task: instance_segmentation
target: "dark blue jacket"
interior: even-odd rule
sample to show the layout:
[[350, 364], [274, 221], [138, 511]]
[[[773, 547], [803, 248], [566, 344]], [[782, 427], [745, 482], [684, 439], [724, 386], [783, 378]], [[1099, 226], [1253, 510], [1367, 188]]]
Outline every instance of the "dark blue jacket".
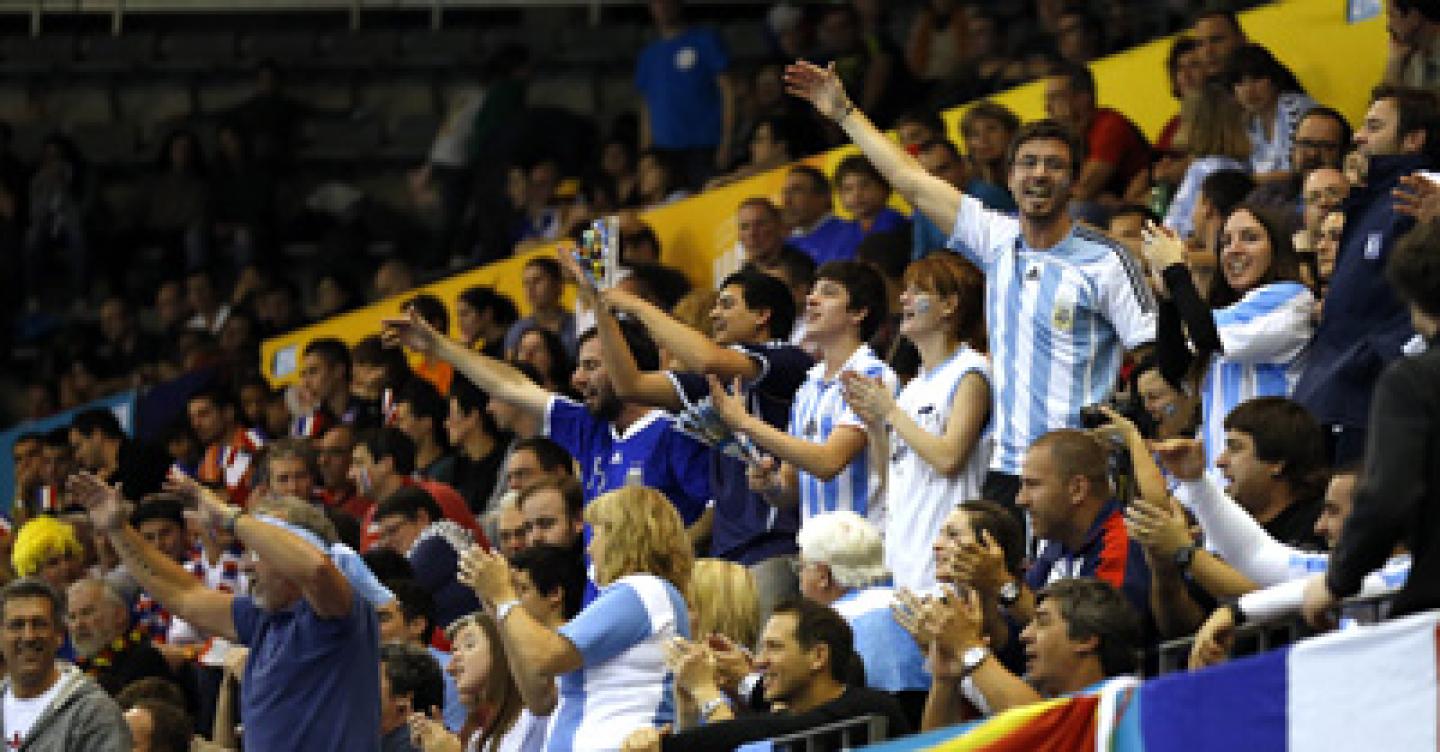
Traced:
[[1342, 206], [1346, 221], [1329, 290], [1325, 297], [1322, 318], [1307, 354], [1307, 365], [1293, 395], [1325, 425], [1367, 426], [1372, 390], [1383, 368], [1401, 354], [1401, 348], [1413, 335], [1407, 307], [1396, 297], [1384, 276], [1384, 265], [1396, 241], [1413, 227], [1414, 220], [1395, 211], [1392, 192], [1401, 177], [1429, 167], [1425, 156], [1397, 155], [1371, 158], [1366, 185], [1354, 188]]

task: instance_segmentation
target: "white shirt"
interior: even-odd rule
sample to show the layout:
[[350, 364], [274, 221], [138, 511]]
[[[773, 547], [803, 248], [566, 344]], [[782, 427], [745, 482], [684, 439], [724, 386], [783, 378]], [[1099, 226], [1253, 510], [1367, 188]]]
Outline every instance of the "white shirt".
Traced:
[[20, 699], [13, 694], [13, 685], [5, 691], [3, 699], [3, 715], [4, 727], [7, 738], [7, 749], [18, 749], [9, 745], [12, 740], [24, 740], [28, 738], [35, 723], [55, 700], [65, 682], [60, 679], [64, 677], [58, 677], [52, 686], [39, 696], [28, 699]]
[[[921, 592], [936, 585], [932, 545], [948, 513], [961, 502], [980, 498], [983, 479], [990, 462], [992, 436], [989, 419], [963, 468], [954, 475], [943, 475], [906, 443], [892, 427], [890, 435], [885, 534], [885, 560], [896, 587]], [[897, 401], [898, 406], [925, 431], [938, 436], [945, 434], [956, 391], [965, 376], [975, 372], [989, 382], [989, 366], [985, 357], [966, 346], [961, 346], [952, 356], [929, 373], [921, 372], [903, 388]]]
[[1075, 223], [1070, 233], [1052, 248], [1035, 251], [1024, 246], [1018, 220], [992, 211], [971, 196], [963, 196], [948, 246], [976, 264], [986, 276], [986, 317], [993, 369], [993, 398], [996, 441], [991, 470], [1018, 476], [1024, 451], [1043, 434], [1059, 428], [1080, 428], [1080, 408], [1102, 402], [1113, 392], [1124, 352], [1154, 339], [1158, 312], [1152, 293], [1136, 261], [1122, 246], [1097, 231]]
[[514, 723], [493, 748], [495, 752], [539, 752], [545, 748], [546, 733], [549, 717], [536, 717], [527, 709], [522, 708]]

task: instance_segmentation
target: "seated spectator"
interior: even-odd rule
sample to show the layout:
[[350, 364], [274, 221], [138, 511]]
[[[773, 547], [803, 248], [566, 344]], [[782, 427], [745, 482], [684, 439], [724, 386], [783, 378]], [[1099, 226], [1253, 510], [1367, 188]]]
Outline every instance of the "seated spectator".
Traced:
[[[54, 516], [35, 516], [23, 524], [15, 535], [10, 558], [14, 573], [21, 578], [34, 577], [44, 581], [58, 593], [63, 593], [72, 584], [85, 577], [85, 559], [84, 550], [72, 525]], [[57, 620], [56, 629], [61, 628]]]
[[1137, 126], [1123, 114], [1113, 109], [1099, 107], [1094, 77], [1088, 67], [1071, 63], [1046, 77], [1045, 107], [1048, 117], [1068, 127], [1084, 144], [1084, 160], [1077, 173], [1071, 191], [1071, 201], [1108, 206], [1135, 200], [1128, 193], [1133, 180], [1147, 169], [1150, 161], [1150, 146]]
[[589, 587], [584, 556], [572, 548], [542, 544], [526, 548], [508, 557], [513, 571], [516, 594], [522, 606], [538, 622], [553, 629], [574, 618], [584, 606], [584, 596]]
[[[1196, 288], [1207, 298], [1215, 288], [1215, 273], [1220, 257], [1224, 225], [1229, 216], [1246, 201], [1246, 196], [1254, 192], [1255, 182], [1248, 172], [1237, 170], [1220, 170], [1207, 176], [1200, 185], [1190, 220], [1192, 234], [1186, 246], [1186, 266], [1191, 269]], [[1154, 286], [1154, 274], [1162, 270], [1155, 270], [1146, 257], [1145, 268], [1152, 274], [1152, 289]], [[1142, 256], [1146, 252], [1142, 241]]]
[[1291, 177], [1287, 180], [1267, 182], [1259, 185], [1247, 200], [1262, 206], [1270, 206], [1297, 217], [1302, 210], [1304, 181], [1318, 168], [1341, 169], [1343, 155], [1352, 138], [1351, 128], [1344, 115], [1329, 107], [1315, 106], [1302, 115], [1296, 125], [1290, 144]]
[[1224, 444], [1222, 424], [1235, 406], [1257, 396], [1288, 396], [1297, 377], [1300, 358], [1310, 338], [1314, 295], [1300, 281], [1300, 265], [1289, 236], [1281, 229], [1279, 219], [1267, 211], [1241, 205], [1226, 218], [1221, 244], [1220, 273], [1212, 284], [1206, 309], [1183, 264], [1183, 253], [1177, 235], [1159, 228], [1145, 249], [1162, 298], [1156, 353], [1164, 372], [1174, 377], [1205, 365], [1200, 387], [1203, 413], [1202, 430], [1212, 462]]
[[932, 86], [958, 75], [973, 52], [969, 48], [969, 7], [961, 7], [952, 0], [931, 0], [919, 8], [912, 21], [905, 51], [905, 61], [912, 75], [923, 84]]
[[1115, 499], [1108, 473], [1108, 451], [1097, 439], [1082, 431], [1064, 429], [1049, 432], [1035, 441], [1025, 453], [1017, 504], [1029, 513], [1034, 537], [1038, 540], [1039, 554], [1026, 573], [1024, 586], [1034, 594], [1050, 583], [1069, 577], [1097, 577], [1117, 589], [1148, 623], [1151, 574], [1139, 544], [1125, 532], [1123, 510]]
[[[1114, 586], [1091, 577], [1056, 579], [1036, 594], [1035, 613], [1019, 637], [1026, 646], [1026, 669], [1023, 679], [1003, 666], [985, 644], [979, 600], [972, 594], [950, 593], [947, 598], [907, 599], [897, 615], [921, 644], [928, 646], [935, 680], [926, 704], [924, 730], [931, 730], [975, 716], [974, 710], [988, 716], [1055, 697], [1098, 694], [1108, 681], [1126, 677], [1137, 670], [1136, 656], [1142, 642], [1142, 622], [1125, 596]], [[973, 694], [963, 695], [962, 682], [973, 689]]]
[[113, 586], [99, 579], [84, 579], [74, 583], [68, 588], [66, 602], [66, 620], [71, 643], [74, 647], [77, 667], [86, 672], [107, 692], [113, 696], [132, 682], [147, 677], [169, 678], [172, 674], [165, 658], [151, 644], [147, 633], [138, 627], [130, 628], [130, 612], [123, 596]]
[[582, 488], [574, 478], [567, 475], [553, 480], [540, 480], [519, 493], [515, 506], [524, 516], [527, 535], [525, 548], [543, 545], [552, 545], [581, 552], [583, 548], [584, 521], [583, 516], [584, 499]]
[[1207, 85], [1197, 93], [1189, 96], [1182, 103], [1180, 131], [1176, 143], [1189, 157], [1189, 163], [1171, 201], [1163, 224], [1184, 238], [1189, 238], [1195, 229], [1196, 206], [1205, 178], [1222, 170], [1250, 171], [1249, 161], [1252, 145], [1246, 131], [1243, 111], [1229, 92], [1217, 85]]
[[[471, 535], [477, 543], [488, 546], [488, 541], [465, 502], [455, 490], [447, 484], [414, 478], [415, 464], [415, 444], [399, 429], [388, 427], [362, 434], [352, 453], [351, 478], [356, 484], [358, 492], [365, 498], [384, 500], [401, 489], [412, 485], [423, 489], [440, 508], [444, 518], [457, 524]], [[362, 517], [360, 521], [364, 532], [361, 550], [367, 550], [375, 541], [379, 529], [374, 524], [374, 510], [369, 517]], [[438, 515], [431, 521], [439, 521]]]
[[446, 428], [448, 409], [447, 401], [431, 383], [422, 379], [412, 379], [396, 396], [390, 423], [408, 436], [415, 445], [415, 473], [420, 478], [454, 486], [456, 458], [451, 446]]
[[526, 519], [518, 507], [518, 491], [507, 491], [499, 498], [494, 511], [494, 527], [498, 550], [507, 557], [512, 559], [528, 547], [528, 537], [529, 533]]
[[[959, 189], [965, 189], [969, 181], [966, 162], [954, 144], [942, 138], [924, 141], [914, 147], [916, 158], [929, 173], [944, 180]], [[911, 259], [918, 260], [931, 251], [943, 249], [949, 238], [949, 232], [938, 227], [921, 213], [912, 214], [912, 240]]]
[[1019, 128], [1019, 118], [1011, 111], [1002, 105], [984, 99], [969, 108], [961, 118], [960, 129], [970, 167], [970, 179], [966, 186], [966, 192], [980, 200], [986, 206], [996, 211], [1014, 213], [1017, 208], [1008, 188], [1006, 160], [1010, 141]]
[[134, 750], [142, 750], [146, 752], [189, 752], [192, 748], [192, 731], [193, 723], [180, 706], [152, 699], [140, 700], [125, 710], [123, 717], [128, 727]]
[[658, 263], [662, 255], [661, 244], [651, 225], [641, 220], [632, 212], [628, 212], [620, 216], [620, 263], [622, 267], [646, 263]]
[[403, 259], [391, 258], [380, 264], [373, 277], [372, 284], [372, 302], [408, 293], [416, 286], [414, 272], [409, 263]]
[[1130, 371], [1130, 380], [1143, 408], [1150, 419], [1153, 429], [1149, 435], [1162, 439], [1193, 435], [1199, 424], [1201, 414], [1199, 400], [1187, 391], [1179, 381], [1172, 382], [1160, 368], [1157, 358], [1152, 355], [1142, 358]]
[[649, 210], [668, 205], [689, 196], [691, 192], [685, 186], [684, 177], [671, 156], [663, 152], [652, 150], [641, 153], [637, 165], [637, 196], [640, 208]]
[[1083, 65], [1091, 63], [1105, 52], [1103, 35], [1099, 19], [1090, 13], [1084, 6], [1071, 4], [1066, 6], [1057, 17], [1055, 32], [1056, 50], [1061, 60], [1067, 63]]
[[1345, 223], [1345, 214], [1341, 211], [1332, 211], [1324, 216], [1320, 223], [1319, 232], [1314, 241], [1314, 252], [1316, 267], [1316, 286], [1322, 298], [1333, 276]]
[[136, 381], [153, 381], [155, 366], [160, 359], [161, 341], [139, 327], [130, 300], [113, 294], [101, 303], [98, 310], [98, 327], [100, 338], [94, 353], [96, 366], [116, 390], [133, 386]]
[[528, 329], [535, 326], [550, 330], [560, 336], [567, 352], [574, 353], [576, 349], [575, 340], [576, 336], [574, 316], [559, 303], [564, 284], [559, 264], [553, 258], [535, 257], [526, 263], [522, 272], [522, 284], [530, 314], [516, 321], [505, 337], [505, 353], [510, 354], [516, 353], [521, 335]]
[[668, 312], [672, 310], [685, 295], [689, 293], [692, 287], [690, 282], [683, 272], [675, 268], [656, 263], [636, 263], [628, 266], [629, 275], [621, 280], [617, 287]]
[[[1190, 36], [1177, 35], [1172, 41], [1166, 64], [1171, 95], [1182, 104], [1187, 97], [1197, 93], [1204, 87], [1205, 79], [1198, 41]], [[1155, 163], [1152, 169], [1154, 182], [1172, 185], [1177, 185], [1186, 165], [1183, 151], [1177, 148], [1175, 141], [1180, 125], [1180, 114], [1176, 113], [1162, 128], [1154, 144]]]
[[755, 125], [748, 144], [748, 159], [738, 167], [728, 173], [710, 179], [705, 185], [705, 190], [721, 187], [788, 164], [804, 155], [800, 141], [799, 130], [802, 126], [786, 114], [773, 114], [761, 118]]
[[537, 384], [549, 390], [564, 393], [571, 393], [570, 379], [574, 369], [573, 359], [560, 336], [547, 329], [531, 326], [519, 336], [516, 346], [508, 358], [518, 366], [524, 365], [540, 376]]
[[213, 336], [219, 334], [230, 311], [230, 305], [225, 303], [215, 286], [215, 282], [209, 274], [203, 271], [193, 271], [185, 279], [185, 294], [192, 317], [185, 322], [185, 328], [207, 333]]
[[[1302, 183], [1302, 191], [1299, 197], [1303, 220], [1295, 236], [1298, 251], [1317, 252], [1322, 233], [1322, 226], [1326, 218], [1333, 213], [1341, 213], [1343, 228], [1343, 212], [1339, 211], [1344, 200], [1349, 194], [1351, 187], [1349, 180], [1341, 170], [1328, 167], [1318, 167], [1308, 172]], [[1334, 255], [1331, 255], [1331, 268], [1323, 278], [1328, 279], [1333, 268]]]
[[417, 487], [404, 487], [384, 498], [375, 509], [374, 521], [379, 531], [376, 545], [391, 549], [406, 556], [414, 570], [414, 581], [428, 591], [435, 600], [434, 620], [442, 628], [478, 607], [473, 594], [456, 579], [460, 557], [477, 543], [472, 535], [456, 523], [445, 518], [439, 506], [429, 494]]
[[537, 435], [520, 440], [513, 446], [506, 473], [507, 490], [520, 493], [546, 480], [557, 481], [562, 478], [574, 476], [575, 461], [567, 451], [554, 441], [542, 435]]
[[556, 193], [561, 175], [558, 163], [552, 159], [542, 158], [525, 169], [525, 188], [522, 202], [518, 207], [518, 214], [515, 218], [510, 237], [511, 243], [522, 246], [529, 243], [558, 239], [563, 231], [562, 210], [556, 201]]
[[410, 720], [412, 713], [432, 719], [442, 705], [443, 691], [441, 666], [423, 647], [406, 642], [387, 642], [380, 646], [380, 745], [383, 752], [422, 752], [425, 747], [418, 749], [411, 744], [411, 727]]
[[192, 394], [187, 401], [187, 413], [193, 432], [203, 447], [203, 454], [195, 476], [202, 483], [223, 485], [233, 503], [243, 505], [248, 497], [252, 487], [252, 463], [266, 443], [263, 434], [255, 429], [244, 429], [236, 419], [236, 409], [231, 394], [213, 387]]
[[210, 166], [207, 192], [210, 198], [209, 218], [217, 250], [227, 250], [237, 269], [249, 263], [263, 261], [273, 246], [277, 211], [275, 175], [254, 155], [253, 140], [245, 129], [229, 122], [218, 125], [215, 158]]
[[964, 501], [950, 512], [934, 542], [932, 553], [938, 581], [959, 588], [968, 588], [978, 594], [983, 613], [984, 629], [990, 647], [1004, 666], [1018, 674], [1024, 671], [1025, 654], [1018, 638], [1020, 628], [1034, 617], [1034, 594], [1024, 589], [1025, 530], [1011, 512], [995, 502], [980, 500]]
[[1193, 18], [1189, 36], [1197, 40], [1206, 77], [1213, 78], [1225, 74], [1227, 61], [1236, 49], [1246, 43], [1247, 37], [1240, 24], [1238, 14], [1222, 3], [1205, 5]]
[[342, 424], [362, 428], [370, 426], [375, 415], [352, 394], [354, 367], [350, 350], [341, 340], [330, 337], [323, 337], [309, 341], [304, 348], [301, 361], [299, 401], [305, 408], [292, 427], [291, 435], [317, 439], [332, 427]]
[[474, 286], [462, 291], [455, 301], [456, 322], [461, 341], [470, 347], [493, 357], [504, 357], [504, 337], [519, 317], [513, 301], [507, 296], [487, 286]]
[[156, 243], [167, 251], [171, 258], [182, 258], [187, 269], [199, 269], [210, 261], [208, 252], [210, 199], [203, 150], [196, 134], [188, 130], [176, 130], [167, 135], [161, 146], [153, 174], [146, 179], [144, 189], [136, 193], [137, 204], [131, 208], [127, 216], [137, 224], [133, 229], [139, 244]]
[[871, 163], [862, 156], [854, 155], [843, 160], [835, 171], [835, 183], [838, 189], [842, 206], [854, 218], [845, 222], [824, 245], [796, 242], [797, 246], [811, 254], [818, 266], [830, 261], [853, 259], [859, 243], [869, 234], [908, 228], [905, 216], [886, 206], [890, 196], [890, 187]]
[[531, 699], [524, 694], [525, 681], [517, 679], [513, 672], [518, 663], [502, 636], [496, 617], [483, 611], [463, 616], [447, 630], [447, 637], [455, 648], [445, 671], [455, 682], [463, 702], [470, 714], [458, 738], [424, 713], [412, 713], [409, 723], [411, 733], [423, 752], [439, 749], [505, 750], [517, 752], [539, 752], [546, 747], [549, 713], [535, 714], [531, 708]]
[[[382, 583], [396, 596], [392, 602], [375, 607], [382, 644], [403, 644], [427, 650], [432, 662], [440, 668], [448, 664], [451, 655], [429, 643], [435, 637], [434, 598], [410, 576], [393, 578], [381, 578]], [[448, 730], [458, 733], [466, 722], [467, 712], [460, 699], [453, 677], [446, 675], [443, 679], [443, 720]], [[382, 733], [386, 724], [382, 720]]]
[[449, 443], [454, 447], [452, 484], [476, 515], [484, 513], [500, 478], [500, 472], [507, 453], [506, 437], [500, 432], [487, 409], [487, 396], [468, 381], [461, 379], [453, 383], [449, 403], [449, 411], [444, 423]]
[[362, 494], [358, 486], [351, 478], [351, 468], [356, 440], [354, 429], [349, 426], [339, 425], [328, 429], [315, 445], [316, 463], [319, 475], [319, 482], [315, 492], [325, 506], [342, 511], [357, 520], [364, 520], [369, 514], [374, 502]]
[[68, 284], [63, 289], [73, 296], [82, 297], [89, 294], [91, 284], [93, 232], [100, 195], [99, 182], [89, 164], [73, 141], [57, 131], [46, 137], [41, 147], [40, 161], [30, 180], [28, 192], [29, 216], [24, 242], [22, 264], [25, 277], [26, 310], [37, 310], [52, 277], [46, 273], [52, 258], [59, 255], [68, 271]]
[[732, 750], [744, 744], [819, 728], [844, 720], [871, 715], [885, 716], [889, 736], [904, 736], [911, 726], [898, 704], [888, 695], [858, 686], [853, 679], [860, 671], [850, 626], [834, 609], [808, 600], [797, 600], [779, 604], [764, 627], [755, 665], [766, 677], [763, 686], [764, 700], [780, 710], [767, 716], [747, 716], [737, 719], [730, 703], [718, 689], [705, 646], [693, 644], [682, 645], [676, 657], [677, 691], [687, 694], [701, 710], [702, 726], [667, 734], [663, 728], [642, 728], [629, 734], [621, 748], [624, 752]]
[[70, 424], [69, 436], [79, 468], [99, 475], [108, 482], [121, 483], [139, 497], [159, 490], [169, 466], [166, 458], [151, 447], [126, 436], [113, 412], [107, 409], [96, 408], [78, 413]]
[[782, 190], [781, 214], [790, 236], [790, 243], [813, 257], [831, 244], [836, 236], [844, 230], [844, 221], [833, 214], [832, 186], [828, 177], [820, 169], [807, 165], [800, 165], [789, 169]]
[[1440, 84], [1440, 41], [1440, 9], [1419, 0], [1395, 0], [1387, 4], [1389, 41], [1382, 84], [1432, 89]]
[[755, 576], [749, 569], [736, 563], [718, 559], [702, 558], [695, 561], [687, 591], [691, 610], [691, 632], [696, 640], [702, 641], [719, 634], [732, 643], [750, 649], [757, 645], [761, 623]]
[[654, 488], [628, 486], [596, 498], [585, 511], [593, 532], [589, 546], [601, 594], [573, 619], [556, 630], [542, 624], [520, 605], [511, 569], [501, 555], [473, 551], [465, 556], [463, 577], [499, 622], [501, 642], [527, 708], [539, 715], [553, 714], [547, 749], [616, 748], [632, 730], [652, 724], [673, 722], [674, 712], [666, 688], [675, 678], [664, 662], [664, 649], [677, 637], [689, 637], [689, 616], [681, 591], [688, 583], [692, 561], [690, 544], [674, 505]]
[[80, 669], [57, 659], [65, 634], [61, 625], [63, 595], [44, 580], [23, 576], [0, 589], [0, 618], [6, 626], [6, 637], [0, 645], [8, 675], [0, 682], [0, 693], [11, 710], [4, 714], [4, 730], [14, 749], [102, 750], [106, 752], [126, 752], [131, 749], [130, 733], [114, 700]]
[[1159, 224], [1161, 220], [1149, 207], [1137, 204], [1129, 204], [1121, 206], [1111, 213], [1106, 226], [1106, 234], [1112, 239], [1120, 243], [1147, 272], [1148, 266], [1141, 249], [1143, 241], [1143, 231], [1150, 223]]
[[885, 549], [880, 533], [873, 525], [851, 512], [826, 512], [808, 520], [797, 536], [800, 552], [800, 592], [808, 599], [833, 608], [848, 622], [854, 635], [854, 649], [864, 664], [865, 686], [895, 696], [911, 718], [918, 719], [924, 692], [929, 685], [924, 656], [914, 644], [904, 639], [904, 632], [889, 610], [895, 593], [885, 562]]
[[1292, 139], [1299, 121], [1316, 103], [1305, 92], [1295, 75], [1274, 57], [1270, 51], [1257, 44], [1246, 44], [1237, 49], [1227, 61], [1226, 77], [1234, 91], [1236, 99], [1247, 115], [1247, 128], [1252, 146], [1250, 165], [1259, 182], [1289, 179], [1293, 166], [1290, 161]]

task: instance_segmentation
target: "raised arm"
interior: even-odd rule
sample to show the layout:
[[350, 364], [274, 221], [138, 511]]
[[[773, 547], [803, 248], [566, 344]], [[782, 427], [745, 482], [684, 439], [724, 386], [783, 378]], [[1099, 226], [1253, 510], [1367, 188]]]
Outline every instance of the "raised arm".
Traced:
[[552, 395], [509, 364], [479, 353], [438, 333], [411, 308], [405, 317], [387, 319], [382, 322], [384, 342], [388, 345], [398, 345], [450, 363], [459, 372], [493, 397], [517, 406], [532, 414], [543, 414]]
[[612, 386], [620, 399], [656, 406], [673, 412], [684, 408], [683, 401], [668, 377], [658, 371], [641, 371], [621, 331], [607, 296], [601, 299], [571, 254], [562, 248], [556, 256], [566, 274], [575, 284], [580, 303], [595, 312], [596, 328], [601, 345], [601, 358]]
[[828, 481], [844, 470], [866, 446], [868, 436], [859, 426], [843, 425], [835, 427], [825, 442], [814, 442], [794, 436], [773, 427], [760, 418], [747, 412], [740, 398], [727, 392], [717, 379], [711, 375], [711, 399], [719, 415], [731, 429], [749, 436], [757, 446], [788, 464], [823, 481]]
[[820, 114], [836, 122], [882, 174], [888, 183], [914, 207], [942, 229], [953, 227], [961, 206], [961, 192], [944, 180], [930, 174], [895, 141], [876, 127], [849, 99], [833, 66], [822, 68], [805, 61], [799, 61], [785, 68], [785, 82], [789, 93], [811, 103]]
[[302, 595], [316, 613], [323, 618], [344, 618], [353, 608], [353, 589], [348, 580], [326, 553], [294, 533], [262, 520], [226, 503], [221, 497], [188, 477], [174, 477], [166, 488], [193, 500], [210, 526], [230, 528], [253, 555], [282, 577], [299, 585]]
[[206, 588], [191, 574], [159, 549], [149, 544], [127, 521], [124, 501], [118, 489], [105, 484], [89, 472], [72, 475], [67, 485], [67, 494], [87, 510], [97, 529], [105, 532], [122, 561], [144, 590], [174, 614], [186, 620], [204, 632], [238, 642], [231, 609], [233, 596]]
[[[496, 617], [507, 655], [509, 668], [527, 708], [537, 716], [550, 715], [559, 700], [554, 677], [583, 667], [583, 658], [573, 644], [560, 634], [540, 623], [521, 606], [514, 590], [512, 572], [503, 555], [473, 547], [462, 556], [459, 569], [459, 579], [474, 590], [489, 612]], [[505, 614], [498, 613], [501, 607], [505, 608]]]
[[619, 289], [612, 289], [601, 293], [602, 301], [615, 310], [623, 312], [635, 318], [649, 331], [655, 342], [683, 364], [687, 370], [716, 375], [727, 381], [732, 377], [739, 376], [748, 380], [759, 377], [759, 367], [754, 360], [735, 350], [720, 345], [702, 333], [680, 322], [665, 312], [639, 297]]

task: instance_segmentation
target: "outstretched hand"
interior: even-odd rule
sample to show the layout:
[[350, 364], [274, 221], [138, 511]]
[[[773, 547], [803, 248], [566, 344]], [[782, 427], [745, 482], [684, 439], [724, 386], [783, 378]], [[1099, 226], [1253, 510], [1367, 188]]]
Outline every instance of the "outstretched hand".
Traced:
[[1440, 183], [1416, 173], [1401, 177], [1398, 186], [1393, 190], [1394, 208], [1397, 213], [1410, 216], [1421, 222], [1428, 222], [1440, 217]]
[[1142, 244], [1141, 249], [1152, 274], [1156, 288], [1163, 295], [1168, 295], [1163, 279], [1163, 270], [1176, 264], [1183, 264], [1185, 260], [1184, 242], [1174, 230], [1148, 220], [1142, 231]]
[[81, 472], [70, 476], [66, 484], [66, 494], [71, 500], [85, 508], [97, 529], [109, 532], [117, 531], [123, 527], [127, 518], [126, 504], [119, 487], [107, 484], [98, 477], [88, 472]]
[[1185, 438], [1175, 438], [1153, 443], [1151, 447], [1164, 468], [1177, 479], [1184, 481], [1198, 480], [1205, 471], [1205, 458], [1204, 445], [1200, 440]]
[[824, 69], [803, 59], [785, 67], [784, 78], [787, 93], [807, 101], [823, 116], [832, 120], [837, 120], [846, 114], [853, 108], [832, 62]]
[[458, 569], [458, 580], [475, 591], [482, 601], [493, 606], [515, 598], [511, 567], [503, 555], [498, 552], [488, 552], [479, 546], [473, 546], [461, 556]]
[[725, 424], [733, 430], [739, 430], [740, 426], [748, 416], [748, 411], [742, 399], [743, 387], [741, 379], [737, 377], [731, 382], [732, 389], [728, 392], [716, 376], [708, 374], [707, 378], [709, 385], [711, 401], [717, 414]]
[[382, 340], [386, 346], [401, 346], [428, 356], [436, 356], [444, 337], [422, 318], [414, 307], [408, 307], [403, 317], [386, 318], [382, 320]]
[[201, 484], [193, 478], [173, 469], [167, 476], [163, 486], [166, 491], [174, 494], [195, 505], [206, 523], [212, 529], [227, 529], [224, 523], [232, 516], [238, 513], [239, 508], [228, 503], [229, 502], [211, 489]]

